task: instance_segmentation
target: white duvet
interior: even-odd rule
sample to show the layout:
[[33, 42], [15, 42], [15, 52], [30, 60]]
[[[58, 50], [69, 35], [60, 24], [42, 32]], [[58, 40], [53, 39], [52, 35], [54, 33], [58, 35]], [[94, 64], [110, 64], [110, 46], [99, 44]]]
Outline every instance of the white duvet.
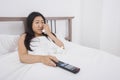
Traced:
[[[5, 55], [0, 56], [0, 80], [120, 80], [120, 57], [118, 57], [102, 51], [94, 49], [81, 46], [64, 40], [65, 50], [63, 50], [58, 47], [51, 42], [46, 38], [44, 37], [40, 37], [42, 38], [37, 38], [33, 39], [31, 43], [31, 48], [35, 51], [31, 52], [30, 53], [30, 54], [37, 55], [47, 55], [47, 54], [56, 56], [58, 59], [65, 62], [75, 66], [80, 67], [80, 72], [76, 74], [74, 74], [70, 72], [65, 70], [58, 67], [53, 67], [47, 66], [41, 63], [29, 64], [24, 64], [19, 61], [18, 53], [17, 51], [5, 54]], [[40, 45], [37, 44], [39, 43]]]

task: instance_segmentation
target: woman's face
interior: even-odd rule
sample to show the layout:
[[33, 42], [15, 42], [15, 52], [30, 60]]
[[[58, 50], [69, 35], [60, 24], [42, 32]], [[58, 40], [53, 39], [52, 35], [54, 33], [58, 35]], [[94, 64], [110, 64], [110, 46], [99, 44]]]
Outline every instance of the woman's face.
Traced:
[[42, 17], [40, 16], [36, 16], [38, 17], [35, 17], [32, 24], [32, 28], [35, 34], [35, 36], [39, 36], [42, 35], [43, 25], [44, 27], [44, 21]]

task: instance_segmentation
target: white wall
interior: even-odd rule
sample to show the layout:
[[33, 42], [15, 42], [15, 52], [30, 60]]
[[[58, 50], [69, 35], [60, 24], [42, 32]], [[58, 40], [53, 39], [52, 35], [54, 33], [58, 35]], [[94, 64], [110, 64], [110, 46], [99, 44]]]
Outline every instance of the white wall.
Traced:
[[85, 46], [91, 47], [103, 50], [118, 56], [120, 56], [120, 0], [81, 0], [81, 30], [80, 28], [81, 36], [80, 43]]
[[103, 11], [102, 15], [103, 13], [102, 23], [101, 34], [100, 49], [104, 50], [108, 52], [112, 53], [116, 55], [119, 55], [120, 57], [120, 0], [103, 0]]
[[81, 30], [80, 28], [81, 32], [80, 30], [81, 34], [81, 39], [80, 41], [82, 45], [95, 48], [99, 48], [100, 46], [99, 47], [100, 41], [100, 32], [101, 24], [102, 20], [101, 22], [102, 16], [102, 0], [81, 0]]
[[73, 20], [73, 37], [72, 41], [76, 43], [80, 43], [79, 40], [80, 37], [78, 37], [74, 36], [80, 34], [79, 31], [80, 33], [79, 29], [80, 31], [80, 9], [79, 4], [80, 6], [80, 0], [1, 0], [0, 3], [0, 16], [26, 16], [31, 12], [33, 11], [37, 11], [41, 12], [44, 16], [74, 16], [75, 18]]

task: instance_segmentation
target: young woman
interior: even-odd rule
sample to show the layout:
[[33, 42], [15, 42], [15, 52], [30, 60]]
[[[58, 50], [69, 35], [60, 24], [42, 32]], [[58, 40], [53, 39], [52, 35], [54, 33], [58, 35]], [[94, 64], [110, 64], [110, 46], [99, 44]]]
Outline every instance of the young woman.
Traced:
[[[20, 39], [19, 40], [18, 47], [19, 57], [21, 62], [26, 63], [32, 64], [33, 63], [39, 63], [39, 62], [44, 64], [47, 65], [52, 66], [56, 66], [56, 65], [53, 61], [53, 59], [56, 63], [58, 60], [55, 56], [47, 55], [35, 55], [29, 54], [29, 51], [33, 51], [31, 47], [31, 43], [32, 39], [39, 37], [39, 38], [44, 37], [50, 42], [49, 38], [50, 39], [54, 42], [54, 44], [60, 47], [64, 47], [64, 44], [56, 37], [54, 35], [51, 31], [48, 25], [47, 23], [46, 25], [45, 18], [41, 13], [37, 12], [32, 12], [32, 14], [31, 12], [27, 18], [27, 24], [25, 29], [26, 29], [25, 33], [21, 35]], [[43, 33], [43, 29], [44, 29], [46, 34]], [[45, 45], [41, 45], [41, 47], [43, 46], [47, 46]], [[39, 43], [38, 45], [40, 45]], [[47, 48], [46, 49], [47, 51]]]

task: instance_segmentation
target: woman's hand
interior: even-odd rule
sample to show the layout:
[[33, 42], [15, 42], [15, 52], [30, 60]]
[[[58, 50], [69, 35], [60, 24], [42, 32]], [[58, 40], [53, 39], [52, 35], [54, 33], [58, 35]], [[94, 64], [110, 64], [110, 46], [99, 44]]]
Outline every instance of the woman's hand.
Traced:
[[56, 37], [52, 34], [50, 29], [48, 25], [49, 24], [44, 24], [43, 26], [46, 34], [55, 42], [55, 44], [64, 49], [64, 45], [63, 42], [62, 42]]
[[[50, 66], [56, 67], [56, 64], [53, 61], [58, 62], [58, 59], [56, 57], [48, 55], [47, 56], [42, 56], [42, 58], [41, 61], [44, 64]], [[52, 60], [54, 60], [52, 61]]]
[[51, 34], [51, 31], [48, 24], [44, 24], [43, 27], [45, 31], [45, 32], [47, 35]]

